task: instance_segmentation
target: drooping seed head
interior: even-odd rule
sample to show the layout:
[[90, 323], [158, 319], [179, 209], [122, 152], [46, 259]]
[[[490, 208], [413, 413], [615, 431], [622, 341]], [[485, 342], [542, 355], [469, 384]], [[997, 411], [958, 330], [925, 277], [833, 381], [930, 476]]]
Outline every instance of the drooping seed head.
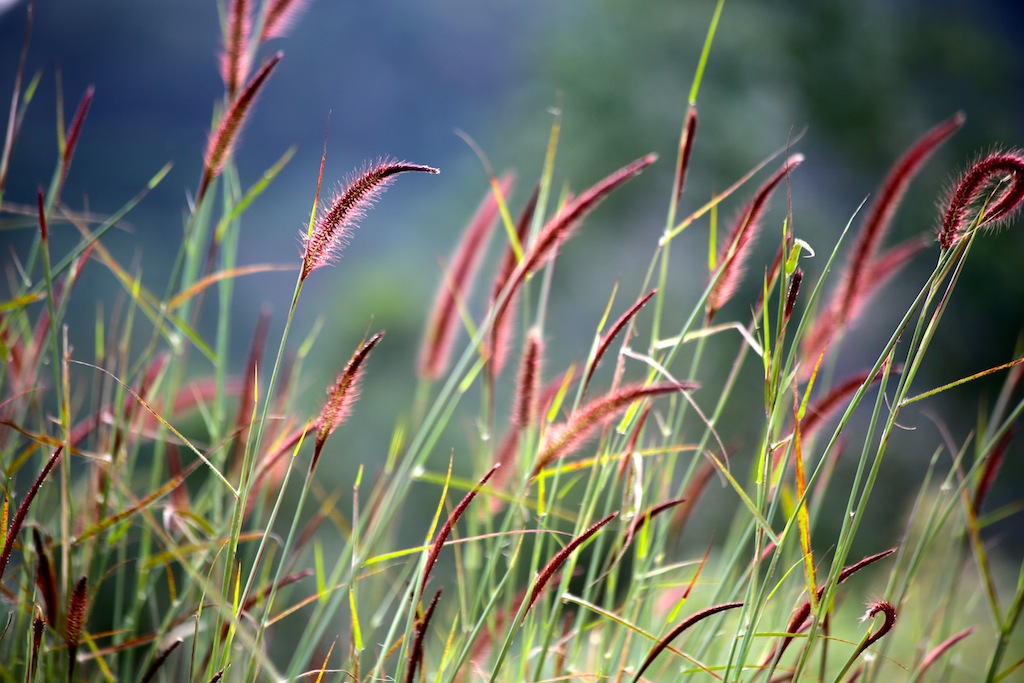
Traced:
[[[972, 165], [956, 184], [947, 201], [938, 237], [941, 247], [946, 250], [976, 227], [994, 227], [1011, 219], [1024, 205], [1024, 153], [1013, 151], [991, 154]], [[980, 206], [971, 219], [973, 206]]]
[[883, 614], [883, 624], [876, 630], [871, 632], [859, 647], [854, 657], [858, 656], [892, 629], [896, 623], [897, 617], [897, 613], [894, 606], [889, 602], [882, 600], [878, 600], [869, 604], [868, 609], [862, 618], [862, 621], [869, 621], [879, 614]]
[[329, 264], [338, 259], [356, 224], [376, 200], [393, 181], [396, 175], [406, 172], [422, 172], [436, 174], [441, 171], [432, 167], [391, 160], [385, 157], [365, 167], [358, 173], [350, 178], [331, 200], [328, 207], [319, 214], [311, 233], [302, 232], [304, 251], [301, 279], [305, 279], [313, 270]]

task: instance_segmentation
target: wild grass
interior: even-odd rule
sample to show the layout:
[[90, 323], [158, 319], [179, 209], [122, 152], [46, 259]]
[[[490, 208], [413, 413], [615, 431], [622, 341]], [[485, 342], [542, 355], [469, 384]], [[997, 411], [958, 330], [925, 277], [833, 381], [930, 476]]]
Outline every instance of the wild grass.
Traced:
[[[49, 188], [13, 204], [3, 193], [18, 132], [41, 79], [18, 66], [0, 172], [0, 212], [31, 221], [31, 245], [5, 257], [10, 292], [0, 304], [0, 459], [3, 469], [0, 666], [3, 681], [749, 681], [1012, 681], [1021, 677], [1024, 563], [1005, 556], [986, 532], [990, 524], [1019, 512], [1019, 502], [993, 509], [985, 502], [1024, 410], [1022, 355], [935, 388], [918, 378], [956, 286], [976, 241], [1017, 214], [1024, 200], [1024, 159], [1016, 152], [994, 152], [972, 163], [941, 199], [936, 232], [884, 250], [885, 235], [907, 186], [928, 156], [965, 122], [959, 113], [912, 142], [863, 214], [855, 213], [835, 246], [799, 236], [799, 203], [789, 181], [804, 169], [792, 143], [711, 199], [693, 200], [685, 192], [691, 150], [700, 144], [697, 99], [723, 2], [712, 18], [683, 121], [664, 226], [639, 293], [613, 293], [587, 347], [569, 367], [551, 367], [549, 319], [561, 296], [552, 274], [560, 252], [577, 248], [587, 217], [612, 192], [628, 192], [657, 157], [648, 152], [557, 196], [553, 181], [561, 122], [557, 114], [532, 193], [517, 198], [512, 173], [497, 176], [482, 156], [490, 187], [442, 275], [409, 391], [388, 398], [396, 425], [391, 443], [379, 444], [340, 494], [328, 494], [318, 477], [334, 446], [360, 427], [359, 391], [374, 391], [375, 349], [388, 343], [383, 331], [358, 340], [311, 340], [293, 325], [307, 278], [334, 263], [371, 205], [400, 173], [438, 173], [436, 168], [381, 157], [355, 171], [330, 199], [321, 200], [321, 165], [283, 334], [270, 341], [266, 315], [257, 320], [241, 377], [229, 377], [238, 335], [225, 321], [238, 304], [235, 279], [270, 268], [237, 262], [251, 207], [286, 166], [288, 154], [246, 189], [232, 155], [282, 52], [251, 69], [303, 8], [298, 0], [228, 0], [223, 7], [223, 86], [178, 253], [163, 292], [144, 286], [138, 266], [120, 263], [104, 244], [106, 236], [167, 174], [162, 168], [119, 211], [99, 221], [62, 192], [94, 97], [91, 87], [57, 133], [57, 163]], [[921, 428], [903, 437], [932, 452], [924, 478], [892, 483], [887, 456], [904, 424], [921, 424], [916, 405], [988, 374], [1004, 377], [1003, 388], [971, 436]], [[841, 341], [891, 276], [912, 258], [935, 261], [890, 335], [879, 339], [872, 366], [841, 377]], [[70, 306], [83, 306], [76, 284], [84, 267], [109, 272], [122, 289], [116, 307], [97, 309], [94, 352], [69, 345]], [[739, 212], [720, 249], [710, 231], [709, 268], [695, 305], [680, 314], [671, 293], [694, 281], [669, 267], [671, 248], [700, 248], [719, 209]], [[318, 414], [303, 413], [299, 378], [311, 353], [341, 367]], [[412, 495], [430, 489], [437, 505], [419, 544], [402, 542], [394, 520], [415, 514]], [[861, 529], [880, 499], [905, 496], [908, 516], [876, 534]], [[727, 509], [722, 535], [691, 545], [678, 541], [696, 517]], [[490, 267], [492, 284], [481, 311], [472, 290], [475, 271]], [[751, 244], [778, 239], [775, 262], [758, 265]], [[457, 424], [475, 425], [464, 445], [453, 451], [449, 435]], [[710, 360], [709, 345], [733, 357], [724, 378]], [[69, 249], [52, 240], [55, 228], [79, 235]], [[211, 309], [219, 320], [211, 336], [196, 324]], [[784, 153], [787, 158], [756, 190], [750, 186]], [[769, 200], [786, 191], [785, 212], [769, 212]], [[897, 539], [894, 547], [863, 548], [882, 537]], [[743, 430], [724, 416], [746, 410]], [[355, 350], [342, 366], [337, 346]], [[761, 294], [744, 301], [751, 279]]]

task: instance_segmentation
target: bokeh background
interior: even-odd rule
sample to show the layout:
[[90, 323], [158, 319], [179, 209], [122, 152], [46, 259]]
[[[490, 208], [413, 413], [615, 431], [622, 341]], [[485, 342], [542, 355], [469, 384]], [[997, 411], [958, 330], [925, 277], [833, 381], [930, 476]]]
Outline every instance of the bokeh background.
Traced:
[[[395, 416], [409, 406], [417, 345], [444, 259], [488, 185], [480, 163], [456, 129], [476, 139], [497, 169], [516, 169], [520, 182], [511, 204], [516, 211], [539, 173], [554, 106], [563, 112], [556, 180], [579, 190], [645, 152], [658, 151], [663, 160], [600, 209], [564, 251], [557, 270], [555, 314], [550, 317], [548, 366], [552, 373], [584, 353], [616, 279], [620, 280], [619, 311], [637, 294], [665, 218], [678, 130], [714, 0], [559, 0], [453, 0], [443, 3], [313, 0], [287, 39], [274, 42], [286, 55], [261, 96], [236, 156], [242, 183], [248, 187], [292, 144], [298, 151], [285, 171], [245, 216], [241, 263], [299, 262], [298, 231], [308, 217], [328, 116], [331, 120], [326, 179], [339, 179], [366, 160], [386, 155], [441, 167], [442, 175], [402, 177], [363, 223], [339, 265], [311, 277], [297, 319], [296, 343], [318, 318], [325, 322], [304, 383], [310, 413], [320, 405], [323, 377], [334, 376], [369, 325], [389, 333], [375, 355], [359, 412], [359, 426], [331, 444], [339, 452], [321, 472], [342, 486], [358, 463], [384, 456]], [[961, 109], [968, 122], [931, 160], [911, 187], [889, 236], [889, 244], [936, 227], [938, 199], [954, 173], [983, 151], [1024, 145], [1024, 8], [1015, 0], [812, 0], [727, 0], [698, 101], [701, 118], [683, 210], [693, 209], [803, 130], [796, 148], [808, 158], [791, 179], [795, 230], [825, 255], [860, 202], [874, 191], [891, 163], [925, 130]], [[106, 242], [125, 263], [138, 263], [146, 283], [160, 291], [181, 236], [187, 198], [197, 187], [211, 115], [224, 90], [216, 67], [220, 40], [217, 4], [208, 0], [38, 0], [27, 72], [44, 71], [16, 150], [5, 201], [31, 205], [37, 186], [48, 184], [56, 161], [55, 108], [58, 81], [68, 117], [88, 84], [97, 90], [64, 195], [67, 202], [101, 213], [115, 211], [169, 160], [175, 169]], [[922, 390], [1012, 359], [1024, 322], [1024, 230], [1021, 225], [979, 241], [920, 382]], [[840, 371], [866, 368], [936, 258], [932, 249], [894, 281], [844, 347]], [[294, 273], [249, 277], [235, 292], [239, 370], [260, 308], [272, 308], [275, 332], [282, 326]], [[918, 449], [897, 447], [887, 461], [887, 478], [899, 486], [879, 493], [878, 520], [903, 513], [902, 497], [941, 439], [939, 428], [924, 415], [915, 424]], [[682, 318], [706, 281], [707, 223], [703, 220], [674, 243], [670, 319]], [[1002, 376], [963, 388], [929, 405], [959, 442], [977, 425], [978, 406], [993, 401]], [[0, 93], [10, 93], [25, 29], [26, 3], [17, 1], [0, 15]], [[85, 354], [91, 347], [91, 298], [118, 296], [112, 276], [94, 267], [79, 292], [83, 325], [76, 342]], [[1017, 499], [1024, 493], [1024, 449], [1018, 442], [1007, 458], [991, 506]], [[8, 216], [0, 232], [5, 264], [27, 241], [31, 227]], [[722, 316], [744, 320], [758, 286], [754, 279]], [[993, 531], [1008, 552], [1024, 553], [1012, 521]], [[750, 271], [757, 274], [776, 246], [765, 237]], [[736, 406], [735, 420], [757, 407], [756, 372], [750, 406]], [[782, 224], [783, 202], [775, 201], [768, 230]], [[738, 425], [731, 435], [740, 448], [754, 437]], [[724, 364], [736, 350], [731, 345], [718, 354]], [[822, 257], [806, 266], [819, 273]]]

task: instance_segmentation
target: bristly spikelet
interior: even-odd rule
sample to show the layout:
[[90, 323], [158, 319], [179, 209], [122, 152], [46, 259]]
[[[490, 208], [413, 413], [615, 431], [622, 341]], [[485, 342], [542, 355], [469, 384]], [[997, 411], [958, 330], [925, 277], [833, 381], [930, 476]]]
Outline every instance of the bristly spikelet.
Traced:
[[[516, 305], [516, 296], [512, 292], [503, 308], [504, 314], [500, 319], [496, 317], [490, 331], [487, 344], [488, 361], [492, 382], [496, 379], [505, 365], [513, 336]], [[516, 253], [511, 243], [509, 243], [499, 263], [492, 289], [488, 310], [496, 310], [501, 293], [513, 274], [518, 263]], [[517, 242], [525, 249], [530, 227], [539, 197], [539, 185], [536, 185], [518, 219], [516, 225]]]
[[[428, 321], [419, 358], [419, 373], [423, 377], [435, 380], [445, 373], [459, 324], [458, 306], [467, 300], [480, 263], [499, 215], [499, 204], [493, 189], [483, 199], [465, 229], [440, 283]], [[514, 175], [508, 172], [497, 182], [503, 198], [507, 197], [514, 184]]]
[[536, 328], [531, 328], [524, 345], [522, 360], [518, 376], [517, 387], [514, 404], [513, 421], [514, 428], [524, 429], [535, 422], [538, 410], [537, 404], [541, 375], [541, 369], [544, 350], [544, 344], [540, 331]]
[[95, 91], [94, 86], [88, 86], [69, 125], [60, 163], [60, 180], [58, 184], [58, 191], [56, 196], [59, 196], [67, 177], [81, 131], [93, 99]]
[[[2, 552], [0, 552], [0, 578], [2, 578], [22, 526], [29, 509], [43, 482], [50, 472], [63, 450], [63, 444], [56, 449], [30, 487], [6, 530]], [[7, 507], [5, 503], [5, 512]]]
[[[512, 480], [516, 472], [515, 464], [521, 436], [530, 426], [536, 422], [539, 410], [540, 388], [544, 351], [544, 341], [538, 328], [531, 328], [524, 343], [508, 432], [496, 451], [495, 462], [501, 465], [492, 484], [494, 488], [505, 489]], [[503, 507], [504, 501], [499, 497], [491, 497], [489, 505], [491, 514], [495, 513]]]
[[[611, 192], [638, 175], [657, 160], [657, 154], [650, 153], [630, 163], [607, 176], [570, 201], [553, 217], [548, 221], [525, 251], [521, 260], [501, 286], [506, 293], [506, 298], [496, 305], [492, 321], [492, 354], [505, 353], [500, 347], [503, 343], [501, 333], [508, 323], [505, 318], [513, 307], [518, 290], [528, 275], [543, 266], [556, 252], [558, 247], [570, 237], [588, 214], [600, 204]], [[500, 363], [492, 363], [492, 377], [496, 377], [500, 369]]]
[[[973, 164], [963, 175], [949, 194], [938, 236], [941, 247], [946, 250], [976, 227], [993, 227], [1008, 220], [1024, 206], [1024, 153], [1015, 151], [990, 154]], [[980, 204], [980, 208], [974, 219], [970, 219], [971, 207]]]
[[743, 606], [743, 602], [731, 602], [716, 605], [706, 608], [692, 615], [674, 628], [654, 645], [634, 675], [632, 681], [635, 683], [640, 680], [643, 674], [661, 652], [665, 650], [675, 638], [694, 625], [707, 618], [728, 610], [735, 609]]
[[283, 37], [292, 27], [299, 16], [308, 4], [308, 0], [271, 0], [266, 10], [260, 38], [261, 42], [276, 38]]
[[68, 608], [67, 621], [66, 642], [69, 660], [68, 665], [68, 682], [73, 681], [74, 670], [77, 659], [77, 652], [85, 622], [87, 606], [87, 578], [82, 576], [76, 584], [71, 596]]
[[552, 427], [546, 435], [536, 460], [531, 476], [536, 477], [544, 467], [573, 450], [589, 437], [595, 428], [623, 411], [638, 400], [678, 391], [687, 391], [699, 388], [696, 382], [683, 382], [678, 384], [672, 383], [649, 385], [636, 384], [622, 387], [590, 402], [576, 410], [566, 422]]
[[53, 563], [50, 561], [46, 546], [38, 529], [32, 528], [33, 543], [37, 558], [36, 585], [42, 598], [46, 623], [56, 626], [58, 608], [57, 599], [57, 584], [53, 568]]
[[538, 574], [531, 589], [527, 605], [524, 614], [530, 610], [539, 598], [547, 584], [558, 569], [575, 550], [609, 522], [618, 516], [619, 512], [613, 512], [592, 525], [579, 535], [573, 539], [563, 548], [555, 554]]
[[877, 614], [882, 614], [884, 619], [882, 625], [876, 630], [871, 632], [859, 647], [854, 656], [855, 659], [869, 647], [890, 631], [895, 625], [897, 618], [897, 613], [894, 606], [887, 601], [879, 600], [869, 604], [868, 609], [862, 618], [862, 621], [868, 621], [874, 618]]
[[250, 0], [232, 0], [229, 7], [224, 39], [224, 50], [221, 56], [221, 73], [229, 98], [233, 98], [247, 75], [249, 67], [248, 46], [251, 29], [251, 5]]
[[595, 351], [592, 362], [588, 364], [584, 377], [582, 394], [585, 394], [594, 372], [611, 344], [618, 335], [632, 320], [636, 315], [657, 292], [656, 288], [650, 291], [639, 299], [610, 327], [608, 332], [600, 339]]
[[721, 273], [715, 286], [709, 294], [706, 306], [706, 319], [710, 322], [714, 315], [735, 293], [743, 274], [745, 263], [759, 228], [761, 219], [767, 207], [769, 198], [778, 185], [787, 178], [790, 172], [804, 160], [803, 155], [795, 154], [788, 158], [784, 165], [760, 188], [755, 196], [743, 210], [720, 254], [718, 262]]
[[383, 336], [384, 332], [378, 332], [356, 350], [328, 394], [328, 400], [321, 413], [318, 432], [316, 438], [314, 455], [310, 465], [310, 474], [314, 470], [325, 442], [332, 432], [345, 420], [358, 397], [359, 381], [362, 375], [364, 363], [370, 352]]
[[683, 190], [692, 150], [698, 121], [696, 107], [691, 105], [688, 109], [685, 123], [681, 134], [674, 187], [674, 195], [677, 201]]
[[265, 63], [228, 107], [222, 116], [216, 129], [209, 139], [205, 156], [204, 171], [197, 195], [197, 201], [201, 201], [214, 178], [218, 176], [229, 158], [252, 106], [270, 74], [284, 54], [279, 51]]
[[390, 160], [383, 158], [369, 165], [348, 180], [332, 199], [328, 208], [319, 214], [311, 233], [302, 232], [304, 251], [301, 279], [307, 278], [312, 271], [337, 260], [355, 225], [383, 192], [393, 182], [395, 175], [406, 172], [422, 172], [436, 174], [441, 171], [433, 167]]

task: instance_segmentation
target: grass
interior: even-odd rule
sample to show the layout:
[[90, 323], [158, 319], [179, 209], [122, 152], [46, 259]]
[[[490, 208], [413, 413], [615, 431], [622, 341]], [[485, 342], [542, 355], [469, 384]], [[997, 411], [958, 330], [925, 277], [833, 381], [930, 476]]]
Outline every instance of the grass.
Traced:
[[[685, 196], [690, 152], [699, 143], [697, 98], [723, 3], [714, 12], [684, 118], [664, 227], [637, 295], [613, 291], [590, 344], [568, 368], [546, 366], [547, 321], [559, 295], [552, 268], [608, 194], [628, 192], [658, 156], [649, 153], [572, 192], [552, 187], [561, 124], [557, 114], [533, 192], [517, 201], [513, 174], [498, 176], [478, 149], [491, 185], [446, 268], [425, 332], [415, 391], [391, 399], [396, 427], [384, 459], [363, 461], [348, 496], [326, 491], [316, 469], [359, 423], [359, 390], [374, 391], [375, 349], [388, 341], [382, 331], [359, 340], [320, 340], [293, 325], [307, 278], [333, 263], [365, 213], [399, 175], [434, 174], [438, 169], [382, 157], [356, 171], [333, 197], [321, 199], [321, 166], [284, 332], [270, 341], [266, 316], [259, 318], [241, 377], [231, 377], [236, 278], [271, 268], [237, 263], [248, 210], [287, 165], [288, 153], [251, 187], [243, 187], [231, 153], [282, 53], [258, 60], [303, 5], [295, 0], [229, 1], [223, 9], [222, 74], [225, 82], [181, 244], [163, 292], [152, 291], [104, 246], [104, 238], [167, 174], [162, 168], [118, 212], [100, 220], [62, 195], [94, 95], [90, 88], [57, 132], [59, 158], [49, 188], [16, 205], [3, 194], [17, 135], [41, 78], [18, 71], [0, 172], [0, 212], [31, 224], [32, 244], [6, 262], [10, 293], [0, 305], [0, 453], [3, 469], [0, 572], [7, 622], [0, 635], [0, 678], [5, 681], [406, 681], [711, 680], [734, 681], [1011, 681], [1021, 676], [1024, 572], [988, 538], [987, 527], [1019, 511], [1019, 502], [993, 509], [984, 504], [1024, 409], [1022, 356], [935, 388], [918, 378], [952, 294], [977, 240], [1015, 217], [1024, 201], [1024, 157], [996, 151], [973, 163], [940, 200], [939, 233], [884, 248], [900, 199], [916, 172], [965, 119], [958, 113], [915, 141], [830, 250], [800, 238], [789, 182], [804, 158], [786, 148], [707, 201]], [[899, 430], [936, 396], [989, 374], [1003, 377], [1003, 388], [970, 436], [944, 435], [937, 449], [924, 428], [899, 438], [933, 451], [923, 479], [892, 486], [888, 456]], [[877, 302], [886, 280], [914, 257], [936, 263], [869, 368], [841, 377], [842, 339]], [[68, 312], [83, 268], [107, 270], [123, 289], [114, 308], [97, 307], [93, 354], [68, 345]], [[676, 243], [700, 244], [709, 226], [709, 269], [696, 306], [675, 316], [670, 252]], [[339, 342], [352, 349], [318, 414], [301, 412], [300, 378], [310, 353], [330, 355]], [[419, 543], [403, 543], [394, 521], [413, 514], [412, 495], [429, 489], [437, 504]], [[909, 514], [882, 534], [863, 531], [874, 505], [893, 495], [906, 495]], [[702, 538], [699, 551], [678, 541], [695, 516], [726, 509], [719, 538]], [[775, 261], [754, 266], [751, 245], [775, 235]], [[448, 435], [461, 424], [474, 425], [461, 452], [449, 452]], [[492, 272], [483, 310], [477, 310], [475, 274]], [[716, 239], [718, 211], [735, 208], [738, 218]], [[211, 336], [198, 331], [199, 316], [213, 309], [219, 322]], [[79, 236], [69, 248], [51, 238], [58, 226]], [[767, 210], [785, 192], [787, 209], [781, 221]], [[759, 280], [760, 294], [748, 301], [741, 283]], [[860, 553], [882, 535], [900, 542]], [[723, 378], [711, 357], [732, 354]], [[724, 416], [747, 411], [743, 430]], [[757, 442], [736, 441], [754, 425]]]

